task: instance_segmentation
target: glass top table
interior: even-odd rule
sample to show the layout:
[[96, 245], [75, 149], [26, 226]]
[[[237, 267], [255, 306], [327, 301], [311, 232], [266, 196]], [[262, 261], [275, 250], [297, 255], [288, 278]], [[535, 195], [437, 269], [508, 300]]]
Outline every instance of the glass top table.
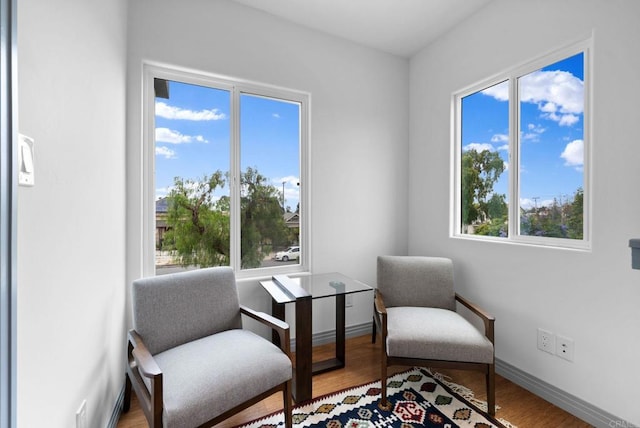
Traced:
[[272, 277], [272, 281], [267, 281], [261, 282], [262, 285], [278, 303], [294, 303], [298, 298], [310, 296], [313, 299], [349, 294], [372, 290], [372, 287], [339, 273], [316, 274], [294, 278], [290, 278], [285, 275], [277, 275]]
[[[272, 299], [272, 315], [279, 319], [285, 320], [285, 305], [291, 303], [295, 304], [295, 333], [296, 341], [295, 364], [293, 378], [293, 395], [296, 402], [306, 401], [312, 399], [312, 375], [341, 368], [345, 366], [345, 295], [354, 293], [372, 291], [372, 287], [342, 274], [334, 272], [323, 274], [315, 274], [293, 278], [283, 275], [274, 275], [270, 281], [260, 281], [261, 286], [269, 293]], [[312, 362], [312, 299], [335, 297], [336, 307], [336, 327], [335, 358], [317, 362]], [[274, 333], [272, 341], [276, 342], [280, 339]]]

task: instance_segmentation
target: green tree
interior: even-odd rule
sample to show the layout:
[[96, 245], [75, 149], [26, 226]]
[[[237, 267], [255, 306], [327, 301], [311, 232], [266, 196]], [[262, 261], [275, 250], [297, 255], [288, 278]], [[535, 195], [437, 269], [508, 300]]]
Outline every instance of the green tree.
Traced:
[[[201, 267], [230, 265], [230, 200], [227, 195], [215, 200], [214, 191], [225, 186], [225, 174], [218, 170], [210, 176], [206, 176], [199, 180], [184, 179], [179, 177], [174, 178], [174, 187], [168, 196], [168, 209], [167, 224], [169, 228], [165, 236], [165, 249], [172, 250], [182, 266], [194, 265]], [[241, 175], [241, 212], [240, 216], [241, 232], [241, 268], [251, 268], [258, 267], [274, 245], [286, 245], [287, 233], [278, 191], [274, 186], [268, 184], [266, 178], [253, 168], [248, 168]]]
[[493, 193], [491, 198], [487, 204], [487, 209], [489, 218], [493, 219], [497, 219], [506, 218], [508, 215], [508, 206], [506, 202], [506, 196], [503, 194], [499, 194]]
[[538, 208], [532, 208], [528, 210], [521, 210], [520, 231], [521, 235], [539, 236], [570, 239], [583, 239], [583, 188], [578, 188], [573, 196], [573, 200], [570, 202], [559, 203], [554, 197], [553, 203], [549, 206], [545, 206]]
[[[474, 148], [463, 153], [461, 161], [462, 165], [461, 190], [462, 222], [463, 226], [468, 225], [475, 221], [479, 220], [483, 222], [492, 218], [489, 211], [489, 204], [487, 200], [488, 196], [493, 194], [493, 187], [505, 168], [504, 163], [499, 154], [499, 153], [486, 150], [479, 152]], [[504, 203], [505, 196], [499, 195]], [[492, 209], [496, 208], [495, 203]]]
[[508, 208], [505, 195], [494, 193], [487, 203], [487, 221], [480, 225], [475, 229], [475, 233], [479, 235], [500, 236], [505, 238], [508, 234]]
[[567, 207], [567, 229], [568, 237], [572, 239], [583, 239], [584, 229], [583, 217], [584, 215], [584, 192], [582, 188], [578, 188], [575, 193], [572, 203]]
[[241, 204], [241, 246], [242, 268], [248, 268], [259, 267], [264, 257], [268, 255], [273, 246], [280, 246], [285, 244], [287, 240], [287, 229], [284, 221], [280, 195], [276, 187], [267, 183], [267, 179], [254, 168], [248, 167], [246, 171], [241, 174], [242, 189]]
[[167, 223], [169, 227], [165, 237], [165, 249], [173, 250], [182, 266], [196, 265], [201, 267], [229, 265], [230, 255], [230, 225], [228, 211], [215, 209], [214, 193], [216, 189], [224, 186], [225, 182], [223, 172], [217, 171], [210, 176], [206, 176], [199, 180], [185, 179], [178, 177], [174, 178], [174, 187], [168, 195], [168, 208]]

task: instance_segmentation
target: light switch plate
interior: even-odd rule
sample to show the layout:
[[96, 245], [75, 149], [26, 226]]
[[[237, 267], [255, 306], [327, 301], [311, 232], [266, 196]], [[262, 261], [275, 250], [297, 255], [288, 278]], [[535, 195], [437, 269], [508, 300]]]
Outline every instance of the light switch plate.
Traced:
[[21, 134], [19, 134], [18, 155], [18, 184], [22, 186], [34, 186], [35, 182], [34, 177], [34, 139]]

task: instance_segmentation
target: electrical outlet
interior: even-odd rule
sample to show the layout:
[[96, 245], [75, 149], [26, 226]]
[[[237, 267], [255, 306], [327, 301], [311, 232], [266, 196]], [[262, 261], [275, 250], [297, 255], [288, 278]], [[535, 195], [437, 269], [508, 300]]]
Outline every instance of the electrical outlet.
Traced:
[[83, 400], [81, 404], [76, 413], [76, 428], [88, 428], [86, 406], [86, 400]]
[[347, 294], [346, 296], [345, 303], [345, 307], [352, 307], [353, 305], [353, 295], [351, 294]]
[[556, 338], [554, 333], [538, 328], [537, 344], [537, 348], [541, 350], [547, 352], [551, 354], [555, 354], [556, 344]]
[[556, 341], [556, 354], [560, 357], [569, 361], [573, 361], [574, 353], [574, 342], [572, 339], [559, 335], [558, 334]]

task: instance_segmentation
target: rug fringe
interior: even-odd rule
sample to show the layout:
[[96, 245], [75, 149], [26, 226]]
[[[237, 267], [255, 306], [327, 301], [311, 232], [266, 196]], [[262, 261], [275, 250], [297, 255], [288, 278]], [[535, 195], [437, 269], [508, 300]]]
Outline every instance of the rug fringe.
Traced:
[[[439, 381], [456, 393], [461, 396], [466, 400], [473, 404], [481, 410], [487, 412], [488, 407], [486, 402], [482, 400], [475, 398], [474, 392], [470, 389], [462, 385], [457, 384], [451, 381], [449, 376], [444, 375], [438, 372], [435, 372], [429, 368], [425, 369], [431, 376]], [[497, 404], [495, 407], [497, 411], [500, 408]]]
[[[453, 391], [486, 413], [488, 410], [487, 402], [476, 398], [472, 390], [462, 385], [457, 384], [451, 381], [451, 377], [445, 375], [430, 368], [425, 368], [426, 371], [435, 379], [439, 381]], [[519, 428], [503, 418], [497, 418], [498, 421], [507, 428]], [[499, 410], [500, 406], [496, 404], [495, 406], [495, 410]]]
[[519, 428], [515, 425], [514, 425], [508, 421], [502, 418], [499, 418], [498, 421], [506, 428]]

